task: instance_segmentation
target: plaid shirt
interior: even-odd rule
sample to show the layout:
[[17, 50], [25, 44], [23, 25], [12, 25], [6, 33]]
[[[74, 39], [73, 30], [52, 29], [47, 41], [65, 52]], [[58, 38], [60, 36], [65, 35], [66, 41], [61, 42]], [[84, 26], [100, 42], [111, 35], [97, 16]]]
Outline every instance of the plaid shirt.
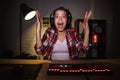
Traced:
[[[84, 54], [84, 52], [85, 54], [87, 50], [85, 46], [83, 46], [83, 42], [81, 38], [80, 40], [78, 33], [72, 28], [67, 30], [66, 31], [66, 37], [68, 49], [69, 55], [70, 55], [70, 59], [73, 60], [78, 59], [79, 54], [80, 52]], [[37, 49], [35, 44], [35, 50], [37, 54], [41, 55], [45, 55], [45, 59], [49, 59], [50, 61], [51, 57], [51, 56], [54, 44], [56, 43], [58, 37], [58, 33], [53, 29], [52, 28], [48, 28], [43, 36], [42, 41], [42, 45], [38, 48]]]

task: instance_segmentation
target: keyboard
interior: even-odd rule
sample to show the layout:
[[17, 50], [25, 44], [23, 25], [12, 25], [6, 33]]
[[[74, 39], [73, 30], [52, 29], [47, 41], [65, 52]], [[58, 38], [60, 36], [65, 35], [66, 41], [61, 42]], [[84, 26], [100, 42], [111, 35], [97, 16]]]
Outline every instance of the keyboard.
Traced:
[[110, 68], [107, 66], [103, 64], [99, 63], [81, 63], [79, 64], [50, 64], [47, 70], [47, 74], [50, 75], [85, 75], [88, 74], [86, 75], [93, 74], [110, 74], [111, 72]]

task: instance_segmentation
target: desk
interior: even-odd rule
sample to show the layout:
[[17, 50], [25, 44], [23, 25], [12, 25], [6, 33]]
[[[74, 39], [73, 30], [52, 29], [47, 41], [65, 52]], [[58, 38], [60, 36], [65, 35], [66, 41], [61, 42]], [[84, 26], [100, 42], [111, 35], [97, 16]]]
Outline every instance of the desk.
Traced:
[[[120, 75], [120, 68], [119, 70], [120, 66], [120, 59], [83, 59], [79, 60], [65, 61], [57, 61], [41, 60], [33, 60], [25, 59], [27, 60], [23, 59], [0, 59], [0, 65], [3, 65], [8, 64], [12, 65], [16, 64], [14, 65], [18, 65], [22, 64], [25, 65], [29, 64], [30, 66], [30, 64], [34, 65], [39, 64], [37, 65], [42, 64], [42, 66], [38, 73], [37, 77], [35, 78], [37, 79], [18, 79], [21, 80], [118, 80]], [[62, 75], [64, 76], [55, 75], [57, 76], [48, 76], [47, 73], [47, 68], [48, 68], [50, 63], [62, 63], [60, 64], [67, 63], [102, 63], [108, 65], [111, 70], [113, 73], [112, 75], [88, 75], [87, 77], [83, 75], [78, 75], [68, 76]], [[3, 69], [6, 69], [11, 70], [9, 69], [13, 67], [5, 68], [0, 66], [0, 70], [1, 72], [5, 70]], [[4, 80], [2, 79], [1, 78], [0, 76], [0, 79], [1, 80]], [[11, 79], [13, 80], [12, 77]], [[11, 73], [10, 71], [9, 73]], [[10, 78], [8, 79], [10, 80]], [[6, 80], [8, 80], [7, 78]]]
[[106, 59], [92, 59], [94, 60], [91, 59], [89, 60], [79, 60], [75, 61], [77, 60], [73, 61], [75, 60], [71, 61], [52, 61], [52, 63], [102, 63], [108, 66], [110, 66], [108, 67], [112, 70], [112, 74], [108, 75], [90, 75], [86, 76], [82, 75], [71, 75], [73, 76], [69, 75], [71, 76], [66, 75], [68, 76], [62, 75], [63, 76], [59, 75], [53, 75], [51, 76], [47, 75], [47, 68], [49, 67], [49, 63], [45, 63], [43, 64], [41, 69], [38, 75], [36, 80], [118, 80], [120, 75], [119, 76], [120, 72], [120, 68], [119, 70], [120, 66], [120, 60], [116, 59], [117, 60], [114, 60], [110, 59], [112, 60], [108, 59], [110, 60]]

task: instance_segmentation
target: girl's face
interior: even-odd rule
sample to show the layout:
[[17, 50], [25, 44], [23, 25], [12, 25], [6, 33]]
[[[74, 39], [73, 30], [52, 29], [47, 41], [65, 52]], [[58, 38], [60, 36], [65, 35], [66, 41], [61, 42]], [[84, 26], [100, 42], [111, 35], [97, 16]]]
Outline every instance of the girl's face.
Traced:
[[57, 30], [60, 32], [64, 31], [65, 29], [65, 27], [67, 23], [67, 15], [65, 11], [63, 10], [58, 10], [55, 12], [54, 21], [55, 25]]

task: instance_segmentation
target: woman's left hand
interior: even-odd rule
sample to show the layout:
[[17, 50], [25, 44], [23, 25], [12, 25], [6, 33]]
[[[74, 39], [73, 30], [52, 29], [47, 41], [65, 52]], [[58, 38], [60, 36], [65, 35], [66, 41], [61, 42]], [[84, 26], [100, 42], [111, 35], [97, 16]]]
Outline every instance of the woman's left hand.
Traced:
[[91, 9], [90, 11], [85, 13], [84, 20], [83, 22], [80, 22], [80, 25], [83, 26], [84, 31], [85, 33], [90, 31], [89, 30], [88, 22], [92, 14], [92, 13]]

